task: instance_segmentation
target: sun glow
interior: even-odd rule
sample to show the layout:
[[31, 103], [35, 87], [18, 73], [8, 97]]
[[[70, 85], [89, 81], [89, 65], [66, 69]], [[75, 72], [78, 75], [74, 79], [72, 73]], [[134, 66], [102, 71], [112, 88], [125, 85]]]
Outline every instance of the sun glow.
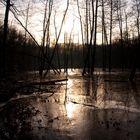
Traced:
[[66, 104], [67, 117], [69, 118], [73, 118], [74, 116], [75, 108], [73, 103], [69, 102]]
[[[43, 27], [45, 3], [40, 1], [35, 1], [37, 2], [31, 2], [30, 4], [29, 15], [28, 19], [29, 18], [27, 25], [27, 29], [36, 40], [39, 44], [41, 44], [43, 36]], [[64, 43], [64, 35], [66, 32], [67, 36], [68, 41], [71, 33], [71, 41], [75, 43], [81, 42], [81, 31], [79, 17], [77, 10], [77, 6], [70, 4], [67, 12], [66, 15], [60, 36], [58, 42], [60, 43]], [[66, 7], [67, 1], [61, 0], [63, 1], [58, 0], [54, 2], [53, 8], [50, 19], [51, 19], [50, 22], [49, 28], [50, 42], [53, 42], [55, 39], [56, 41], [56, 32], [58, 36], [63, 18]], [[11, 14], [9, 17], [9, 21], [14, 21], [14, 23], [17, 27], [18, 29], [22, 28], [20, 29], [25, 30], [20, 25], [16, 19]], [[17, 15], [22, 24], [25, 25], [26, 21], [26, 13]], [[17, 3], [17, 9], [18, 7], [20, 12], [20, 8], [23, 9], [27, 7], [28, 3], [22, 2], [18, 3], [15, 2], [16, 5]], [[2, 17], [4, 17], [4, 13], [2, 13], [4, 11], [3, 8], [4, 8], [3, 5], [0, 5], [1, 8]], [[54, 17], [55, 19], [55, 25], [54, 24]], [[22, 10], [25, 11], [27, 10]], [[55, 26], [56, 26], [56, 28], [54, 27]]]
[[63, 30], [63, 35], [64, 33], [69, 40], [71, 38], [72, 41], [76, 43], [78, 43], [79, 39], [79, 35], [81, 34], [80, 24], [79, 20], [75, 17], [73, 16], [75, 15], [70, 14], [72, 15], [68, 15], [65, 20]]
[[69, 34], [74, 31], [75, 22], [73, 18], [71, 17], [67, 19], [64, 24], [64, 32], [69, 33]]

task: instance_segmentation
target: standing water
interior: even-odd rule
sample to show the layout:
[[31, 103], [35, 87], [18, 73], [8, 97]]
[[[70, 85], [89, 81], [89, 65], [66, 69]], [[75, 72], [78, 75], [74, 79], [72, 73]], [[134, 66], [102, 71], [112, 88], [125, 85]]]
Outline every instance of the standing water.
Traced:
[[[105, 73], [101, 71], [96, 72], [91, 76], [81, 76], [81, 71], [77, 69], [73, 71], [69, 70], [68, 73], [68, 81], [63, 81], [56, 84], [44, 85], [40, 85], [39, 89], [46, 89], [41, 91], [36, 89], [34, 92], [24, 92], [20, 90], [16, 92], [15, 96], [3, 105], [0, 110], [0, 140], [44, 140], [112, 140], [140, 140], [140, 132], [139, 134], [140, 126], [140, 87], [139, 74], [136, 75], [137, 77], [136, 83], [132, 83], [127, 80], [128, 76], [128, 73], [120, 72]], [[46, 79], [60, 79], [64, 78], [64, 74], [58, 76], [51, 73]]]

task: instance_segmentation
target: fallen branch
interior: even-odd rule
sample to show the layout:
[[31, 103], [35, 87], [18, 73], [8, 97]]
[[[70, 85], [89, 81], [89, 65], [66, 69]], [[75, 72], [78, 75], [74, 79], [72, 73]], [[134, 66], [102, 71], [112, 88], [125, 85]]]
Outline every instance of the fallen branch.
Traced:
[[90, 107], [97, 108], [99, 108], [97, 106], [90, 104], [83, 103], [79, 103], [75, 101], [70, 101], [71, 103], [81, 105]]
[[68, 81], [68, 79], [59, 79], [55, 80], [43, 81], [37, 81], [29, 82], [26, 84], [24, 85], [23, 83], [23, 86], [27, 86], [38, 85], [54, 85], [59, 82]]
[[55, 85], [59, 83], [59, 82], [63, 82], [69, 80], [67, 79], [58, 79], [60, 80], [56, 80], [42, 81], [32, 81], [34, 82], [29, 81], [25, 83], [26, 82], [21, 82], [17, 83], [17, 86], [13, 89], [12, 90], [13, 93], [15, 93], [15, 92], [24, 88], [36, 88], [33, 86], [37, 86], [38, 84], [38, 86], [45, 85]]

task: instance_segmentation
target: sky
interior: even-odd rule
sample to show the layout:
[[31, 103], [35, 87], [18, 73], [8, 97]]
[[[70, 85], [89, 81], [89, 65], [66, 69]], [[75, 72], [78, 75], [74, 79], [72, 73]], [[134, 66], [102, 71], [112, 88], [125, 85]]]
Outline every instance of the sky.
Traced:
[[[28, 29], [33, 35], [39, 43], [41, 43], [42, 35], [43, 24], [43, 20], [45, 5], [39, 0], [33, 0], [36, 2], [34, 3], [30, 3], [31, 10], [30, 8], [29, 12], [29, 16]], [[62, 30], [61, 36], [60, 37], [59, 42], [64, 42], [64, 33], [68, 36], [69, 36], [71, 31], [73, 36], [75, 36], [74, 41], [74, 42], [78, 42], [78, 35], [79, 37], [81, 33], [80, 26], [80, 21], [79, 23], [77, 8], [70, 4], [69, 7], [65, 20]], [[60, 26], [66, 7], [66, 0], [54, 0], [54, 4], [53, 11], [56, 11], [55, 22], [56, 22], [57, 32], [59, 32]], [[28, 2], [30, 0], [19, 0], [15, 3], [16, 8], [20, 11], [23, 11], [25, 14], [25, 9], [27, 8]], [[54, 26], [54, 17], [55, 13], [53, 12], [51, 16], [51, 24], [50, 31], [51, 39], [54, 40], [55, 33]], [[9, 15], [9, 25], [13, 25], [17, 27], [18, 29], [23, 30], [23, 29], [17, 22], [11, 13]], [[4, 16], [5, 8], [0, 2], [0, 8], [1, 20], [3, 20]], [[20, 12], [20, 16], [19, 14], [18, 17], [23, 24], [24, 26], [26, 20], [25, 16], [23, 16], [21, 12]], [[80, 41], [80, 38], [79, 39]]]
[[[44, 0], [18, 0], [13, 0], [14, 4], [16, 7], [20, 12], [18, 16], [18, 17], [23, 24], [24, 26], [25, 24], [26, 19], [25, 17], [27, 16], [23, 16], [23, 13], [26, 14], [26, 11], [28, 3], [30, 1], [29, 20], [28, 25], [28, 29], [35, 38], [41, 44], [42, 37], [43, 33], [43, 19], [45, 6], [43, 3]], [[82, 42], [81, 37], [81, 32], [80, 23], [76, 1], [73, 4], [72, 1], [73, 0], [70, 0], [71, 3], [70, 3], [68, 11], [66, 16], [65, 21], [63, 26], [61, 35], [59, 39], [59, 42], [63, 43], [64, 41], [64, 35], [68, 37], [69, 37], [71, 32], [72, 32], [72, 38], [74, 43]], [[53, 11], [57, 11], [56, 12], [55, 21], [56, 21], [57, 33], [59, 32], [60, 26], [66, 7], [67, 0], [53, 0], [54, 2]], [[54, 17], [55, 13], [53, 12], [52, 12], [51, 18], [50, 35], [51, 41], [54, 41], [55, 32], [54, 27]], [[10, 12], [9, 19], [9, 25], [11, 25], [16, 26], [19, 30], [23, 30], [23, 29], [17, 22], [11, 13]], [[1, 20], [3, 20], [5, 9], [5, 7], [0, 2], [0, 16]], [[97, 36], [97, 43], [101, 43], [101, 33], [98, 33]], [[119, 35], [115, 33], [117, 32], [114, 33], [117, 35]]]

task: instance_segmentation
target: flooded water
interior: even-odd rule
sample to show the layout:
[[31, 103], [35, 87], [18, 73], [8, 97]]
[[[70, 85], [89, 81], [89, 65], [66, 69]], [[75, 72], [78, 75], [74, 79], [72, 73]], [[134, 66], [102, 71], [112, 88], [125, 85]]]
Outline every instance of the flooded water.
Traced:
[[81, 76], [80, 70], [69, 70], [67, 75], [59, 75], [50, 74], [48, 78], [52, 79], [61, 79], [65, 77], [68, 78], [68, 81], [64, 81], [55, 85], [48, 85], [45, 87], [47, 91], [43, 92], [38, 91], [27, 93], [21, 93], [19, 90], [14, 97], [3, 106], [0, 110], [0, 140], [44, 140], [112, 140], [140, 140], [140, 132], [139, 134], [140, 126], [140, 87], [139, 74], [136, 75], [136, 82], [132, 83], [127, 80], [129, 73], [119, 72], [121, 73], [112, 72], [111, 74], [102, 72], [102, 71], [95, 72], [93, 76]]

